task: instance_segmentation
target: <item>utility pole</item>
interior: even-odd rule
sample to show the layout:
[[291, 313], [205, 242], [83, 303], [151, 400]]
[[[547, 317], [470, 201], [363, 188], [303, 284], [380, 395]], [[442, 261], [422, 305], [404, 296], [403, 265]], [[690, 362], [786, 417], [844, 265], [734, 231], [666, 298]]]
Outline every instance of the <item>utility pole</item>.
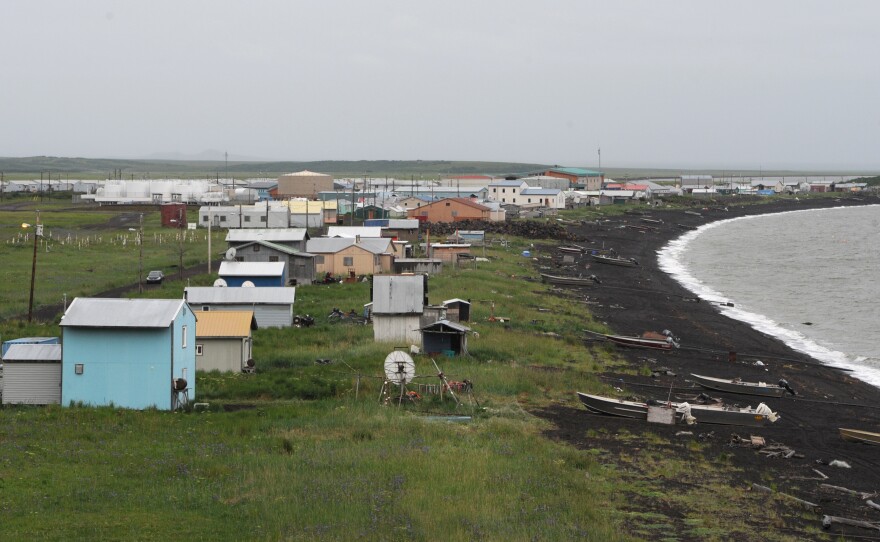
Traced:
[[141, 213], [139, 217], [139, 229], [138, 233], [139, 253], [138, 285], [138, 289], [139, 293], [143, 293], [143, 244], [144, 240], [143, 235], [143, 213]]
[[37, 214], [34, 235], [34, 242], [32, 264], [32, 274], [31, 278], [29, 302], [28, 313], [28, 323], [32, 322], [35, 279], [37, 256], [38, 237], [42, 235], [42, 226], [40, 223], [40, 211], [36, 210]]
[[210, 275], [212, 271], [212, 263], [211, 259], [212, 255], [212, 218], [212, 208], [209, 204], [208, 209], [208, 262], [207, 271]]
[[178, 211], [179, 218], [178, 218], [179, 252], [179, 277], [182, 282], [183, 276], [183, 259], [184, 247], [183, 238], [185, 234], [185, 230], [183, 222], [183, 208]]

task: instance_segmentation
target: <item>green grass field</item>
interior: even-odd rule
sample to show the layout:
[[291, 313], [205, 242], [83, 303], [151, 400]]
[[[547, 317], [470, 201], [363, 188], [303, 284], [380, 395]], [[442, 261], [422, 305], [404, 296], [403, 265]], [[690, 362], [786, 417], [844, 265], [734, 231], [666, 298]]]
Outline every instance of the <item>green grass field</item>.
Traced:
[[[682, 445], [656, 437], [595, 432], [585, 423], [582, 435], [595, 445], [584, 451], [542, 436], [549, 425], [529, 411], [560, 403], [578, 408], [574, 391], [610, 392], [594, 375], [611, 367], [626, 372], [612, 349], [586, 349], [581, 342], [581, 328], [601, 329], [582, 302], [552, 294], [536, 278], [533, 261], [520, 255], [527, 246], [539, 260], [544, 254], [529, 241], [509, 238], [510, 244], [485, 249], [490, 262], [446, 271], [429, 279], [430, 301], [459, 297], [473, 300], [469, 357], [436, 359], [448, 379], [473, 381], [474, 394], [461, 396], [462, 404], [424, 392], [421, 402], [399, 406], [381, 399], [382, 361], [395, 345], [374, 343], [371, 327], [327, 322], [331, 307], [356, 308], [370, 300], [367, 283], [298, 287], [295, 312], [312, 314], [318, 323], [312, 328], [262, 329], [254, 332], [256, 374], [198, 373], [199, 402], [209, 403], [207, 410], [176, 413], [81, 407], [7, 407], [0, 409], [0, 540], [153, 540], [183, 537], [204, 540], [583, 540], [680, 539], [725, 540], [732, 532], [742, 539], [794, 540], [753, 526], [777, 521], [759, 500], [725, 481], [736, 472], [722, 457], [707, 457], [698, 444], [682, 454], [665, 454], [662, 450]], [[45, 224], [101, 238], [100, 242], [59, 244], [39, 255], [53, 273], [38, 292], [49, 303], [63, 292], [80, 295], [132, 281], [134, 248], [109, 239], [127, 238], [131, 231], [108, 231], [106, 212], [60, 210], [43, 212]], [[7, 316], [22, 313], [22, 293], [29, 282], [29, 251], [13, 243], [0, 246], [17, 271], [4, 276], [2, 295], [15, 305], [0, 321], [2, 338], [60, 334], [57, 322], [27, 324]], [[170, 270], [178, 259], [175, 242], [151, 215], [146, 228], [151, 267]], [[416, 355], [417, 384], [439, 382], [431, 360]], [[143, 294], [152, 297], [180, 298], [185, 282], [170, 281]], [[33, 215], [32, 211], [3, 212], [2, 237]], [[701, 485], [699, 490], [666, 494], [662, 483], [668, 476]], [[642, 511], [639, 502], [659, 500], [668, 508], [686, 511], [682, 517]], [[204, 261], [205, 239], [195, 238], [187, 248], [187, 262]], [[606, 446], [622, 441], [643, 452], [615, 455]], [[71, 270], [84, 266], [93, 268], [82, 283]], [[444, 421], [447, 414], [471, 417], [465, 422]], [[214, 277], [198, 276], [190, 284], [210, 284]], [[748, 527], [738, 520], [745, 514], [755, 519]]]

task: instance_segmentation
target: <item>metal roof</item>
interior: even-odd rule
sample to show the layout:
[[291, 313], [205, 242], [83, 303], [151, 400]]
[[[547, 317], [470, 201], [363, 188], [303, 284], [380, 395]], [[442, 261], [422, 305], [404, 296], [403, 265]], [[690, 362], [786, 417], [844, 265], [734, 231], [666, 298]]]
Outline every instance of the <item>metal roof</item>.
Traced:
[[524, 196], [533, 195], [553, 195], [555, 196], [561, 193], [560, 189], [531, 188], [530, 188], [528, 188], [521, 191], [521, 195], [526, 195]]
[[2, 358], [4, 362], [17, 361], [60, 361], [62, 354], [62, 346], [59, 344], [11, 344], [6, 353]]
[[425, 281], [424, 275], [373, 275], [373, 314], [422, 314], [424, 309]]
[[349, 238], [334, 237], [336, 238], [318, 238], [309, 240], [306, 247], [308, 252], [314, 254], [318, 254], [337, 253], [351, 246], [357, 246], [374, 254], [392, 253], [391, 238], [362, 238], [359, 243], [355, 239]]
[[309, 238], [306, 228], [261, 228], [257, 229], [230, 229], [226, 237], [226, 242], [242, 242], [259, 241], [282, 242], [303, 241]]
[[295, 287], [261, 287], [257, 288], [235, 287], [186, 287], [184, 291], [184, 298], [190, 305], [209, 304], [275, 305], [284, 304], [289, 305], [295, 302]]
[[326, 237], [335, 237], [354, 238], [358, 236], [362, 238], [380, 238], [382, 228], [379, 226], [329, 226]]
[[196, 333], [197, 338], [250, 337], [250, 330], [257, 329], [257, 326], [253, 311], [196, 311], [197, 320]]
[[298, 172], [292, 173], [288, 173], [281, 176], [283, 177], [331, 177], [331, 175], [309, 171], [310, 170], [304, 170]]
[[557, 168], [551, 168], [549, 171], [557, 172], [567, 174], [586, 177], [591, 176], [601, 176], [603, 173], [599, 171], [584, 169], [585, 168], [563, 167]]
[[470, 328], [455, 322], [453, 322], [446, 320], [440, 320], [438, 321], [420, 328], [422, 330], [432, 330], [435, 328], [449, 328], [453, 330], [462, 333], [470, 332]]
[[256, 276], [270, 276], [274, 277], [283, 275], [286, 263], [284, 262], [251, 262], [223, 261], [220, 265], [218, 274], [221, 276], [235, 276], [239, 277]]
[[183, 300], [171, 299], [119, 299], [78, 297], [73, 300], [62, 318], [60, 325], [67, 327], [138, 328], [165, 328], [170, 326], [185, 304]]
[[502, 180], [493, 182], [488, 185], [490, 187], [519, 187], [524, 184], [528, 185], [525, 181], [521, 180]]

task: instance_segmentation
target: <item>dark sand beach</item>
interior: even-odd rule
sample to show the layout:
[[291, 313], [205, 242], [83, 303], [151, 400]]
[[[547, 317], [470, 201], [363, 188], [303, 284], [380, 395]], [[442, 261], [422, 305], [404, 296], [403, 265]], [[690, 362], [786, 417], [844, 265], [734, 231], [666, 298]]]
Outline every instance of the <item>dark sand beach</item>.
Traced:
[[[691, 427], [650, 424], [644, 421], [591, 414], [573, 396], [571, 401], [537, 413], [555, 425], [548, 435], [584, 449], [602, 447], [614, 453], [639, 453], [613, 438], [588, 436], [588, 429], [601, 430], [600, 435], [650, 432], [667, 438], [675, 444], [664, 449], [686, 457], [687, 440], [700, 439], [708, 448], [706, 456], [726, 454], [742, 474], [728, 483], [746, 488], [758, 483], [821, 506], [821, 514], [880, 521], [880, 511], [866, 507], [860, 498], [820, 486], [824, 483], [869, 493], [880, 490], [880, 447], [844, 441], [839, 435], [840, 426], [880, 432], [880, 390], [850, 376], [846, 371], [831, 368], [740, 322], [723, 316], [715, 303], [690, 301], [694, 296], [657, 267], [657, 251], [691, 227], [738, 216], [847, 205], [879, 204], [878, 197], [831, 199], [791, 199], [753, 205], [737, 205], [734, 200], [695, 206], [691, 211], [654, 209], [570, 227], [580, 246], [613, 248], [621, 256], [635, 258], [641, 264], [634, 268], [613, 267], [593, 262], [585, 255], [573, 264], [563, 262], [560, 254], [553, 254], [552, 274], [596, 273], [602, 284], [589, 288], [571, 288], [570, 293], [589, 303], [595, 318], [620, 335], [638, 335], [645, 331], [673, 330], [683, 347], [668, 353], [654, 350], [617, 348], [631, 368], [642, 369], [639, 374], [604, 373], [605, 381], [624, 390], [624, 397], [666, 399], [672, 386], [674, 399], [682, 401], [702, 391], [689, 381], [691, 373], [774, 383], [784, 377], [799, 394], [775, 399], [707, 392], [728, 402], [754, 406], [763, 401], [781, 416], [780, 421], [763, 428], [699, 425]], [[769, 457], [750, 447], [729, 445], [733, 434], [762, 436], [767, 443], [780, 443], [796, 452], [791, 458]], [[784, 519], [787, 526], [817, 526], [816, 518], [803, 515]], [[830, 532], [872, 536], [871, 530], [834, 525]], [[676, 375], [643, 376], [645, 369], [667, 368]], [[817, 282], [815, 295], [803, 300], [807, 303], [821, 303], [823, 285]], [[671, 478], [662, 482], [671, 491], [689, 491]], [[585, 342], [587, 349], [616, 348], [604, 342]], [[658, 500], [656, 513], [676, 515]], [[833, 460], [845, 461], [851, 468], [828, 466]], [[693, 435], [675, 435], [682, 430], [691, 431]], [[728, 352], [737, 352], [735, 362]]]

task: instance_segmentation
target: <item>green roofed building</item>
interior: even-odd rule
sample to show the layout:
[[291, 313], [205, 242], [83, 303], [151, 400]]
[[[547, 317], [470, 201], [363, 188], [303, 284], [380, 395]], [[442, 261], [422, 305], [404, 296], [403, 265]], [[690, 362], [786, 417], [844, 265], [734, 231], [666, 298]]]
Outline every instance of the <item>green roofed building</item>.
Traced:
[[580, 187], [586, 190], [601, 190], [604, 182], [604, 173], [600, 171], [590, 170], [582, 168], [564, 167], [557, 167], [546, 170], [540, 175], [567, 179], [572, 187]]

